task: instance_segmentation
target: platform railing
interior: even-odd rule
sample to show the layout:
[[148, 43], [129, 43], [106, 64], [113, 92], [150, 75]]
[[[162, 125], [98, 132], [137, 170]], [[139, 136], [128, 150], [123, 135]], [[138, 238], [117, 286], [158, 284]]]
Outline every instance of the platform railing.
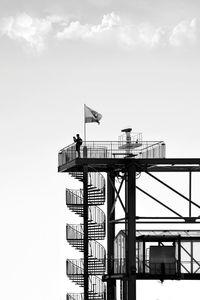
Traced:
[[188, 261], [182, 260], [181, 263], [181, 273], [185, 273], [198, 274], [200, 273], [200, 261], [196, 260], [195, 261], [189, 260], [191, 261], [187, 260]]
[[150, 274], [157, 275], [173, 275], [177, 274], [177, 262], [173, 261], [175, 262], [169, 263], [149, 263], [149, 270]]
[[[179, 264], [178, 260], [172, 263], [150, 263], [149, 258], [147, 261], [145, 258], [144, 265], [142, 260], [137, 260], [137, 257], [136, 259], [136, 272], [139, 273], [155, 275], [174, 275], [178, 273], [178, 264]], [[125, 274], [126, 272], [126, 266], [127, 262], [125, 258], [115, 258], [113, 259], [107, 259], [107, 268], [111, 274]], [[192, 269], [191, 266], [192, 262], [188, 260], [182, 260], [181, 263], [181, 273], [185, 273], [192, 274], [200, 273], [200, 261], [196, 261], [195, 265]], [[145, 267], [145, 269], [143, 269], [143, 264]]]
[[[80, 152], [80, 158], [94, 158], [96, 159], [109, 158], [113, 159], [118, 158], [132, 157], [137, 158], [165, 158], [166, 152], [166, 147], [164, 141], [142, 141], [139, 143], [135, 142], [128, 145], [125, 141], [85, 141], [81, 147]], [[75, 143], [60, 150], [58, 157], [58, 165], [61, 166], [70, 162], [77, 158], [78, 156], [76, 149]]]
[[[177, 261], [172, 263], [150, 263], [149, 259], [144, 261], [145, 269], [144, 271], [143, 269], [143, 261], [139, 260], [141, 267], [142, 268], [138, 267], [138, 260], [136, 257], [136, 271], [137, 273], [154, 274], [159, 274], [172, 275], [177, 273]], [[108, 268], [110, 274], [124, 274], [126, 273], [126, 269], [127, 261], [125, 258], [116, 258], [107, 260], [107, 270]]]
[[108, 270], [110, 274], [125, 274], [126, 272], [126, 260], [125, 258], [121, 258], [117, 259], [115, 258], [113, 259], [107, 259], [107, 270]]

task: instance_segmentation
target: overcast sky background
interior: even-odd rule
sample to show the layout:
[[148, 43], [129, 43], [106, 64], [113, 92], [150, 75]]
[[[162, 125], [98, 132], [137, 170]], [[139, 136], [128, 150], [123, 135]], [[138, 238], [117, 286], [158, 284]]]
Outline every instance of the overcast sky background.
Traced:
[[[0, 171], [1, 178], [0, 201], [0, 235], [1, 239], [0, 256], [0, 298], [6, 300], [63, 300], [67, 291], [75, 286], [70, 284], [65, 275], [65, 258], [72, 255], [70, 248], [66, 246], [65, 235], [65, 223], [73, 218], [73, 214], [68, 212], [65, 206], [65, 187], [74, 187], [73, 182], [64, 174], [57, 174], [57, 154], [60, 148], [72, 143], [72, 136], [77, 133], [83, 134], [83, 107], [84, 103], [103, 114], [101, 125], [88, 124], [88, 140], [117, 140], [121, 129], [127, 126], [133, 127], [135, 131], [141, 131], [145, 140], [165, 140], [167, 147], [167, 157], [200, 157], [199, 124], [200, 68], [200, 5], [198, 0], [133, 0], [65, 0], [51, 1], [0, 0], [0, 132], [1, 142]], [[183, 300], [191, 298], [191, 289], [197, 292], [192, 298], [197, 300], [199, 292], [198, 282], [167, 282], [162, 285], [156, 282], [138, 284], [138, 300], [158, 300], [173, 300], [177, 294]]]

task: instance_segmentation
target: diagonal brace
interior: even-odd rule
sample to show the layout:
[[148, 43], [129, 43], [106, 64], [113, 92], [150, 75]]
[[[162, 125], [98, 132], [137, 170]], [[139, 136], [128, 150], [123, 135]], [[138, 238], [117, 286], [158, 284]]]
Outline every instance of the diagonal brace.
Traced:
[[118, 190], [116, 189], [115, 184], [114, 186], [111, 180], [110, 182], [111, 184], [116, 193], [116, 195], [114, 203], [110, 212], [110, 216], [112, 214], [115, 208], [116, 203], [117, 199], [118, 198], [122, 207], [125, 213], [125, 210], [126, 212], [125, 207], [121, 199], [120, 195], [119, 195], [124, 181], [124, 177], [123, 177]]
[[[183, 246], [182, 244], [181, 247], [188, 255], [192, 260], [193, 261], [199, 266], [200, 269], [200, 263], [193, 257], [191, 255]], [[196, 273], [196, 272], [195, 271], [195, 273]]]
[[142, 189], [137, 186], [136, 187], [136, 188], [151, 198], [161, 205], [169, 210], [178, 216], [182, 218], [184, 217], [182, 216], [178, 213], [163, 203], [148, 193]]
[[158, 178], [154, 175], [153, 175], [150, 173], [146, 171], [147, 174], [162, 184], [177, 194], [192, 204], [200, 209], [200, 206], [185, 196], [170, 186]]
[[180, 264], [189, 274], [190, 272], [181, 262]]

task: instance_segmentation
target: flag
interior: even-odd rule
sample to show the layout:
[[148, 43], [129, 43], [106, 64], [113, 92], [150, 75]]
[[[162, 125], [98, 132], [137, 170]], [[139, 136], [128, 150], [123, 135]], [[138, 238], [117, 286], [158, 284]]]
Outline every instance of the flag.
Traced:
[[102, 117], [102, 115], [94, 110], [93, 110], [87, 106], [85, 105], [84, 104], [85, 114], [85, 123], [97, 122], [99, 124], [101, 123], [99, 122]]

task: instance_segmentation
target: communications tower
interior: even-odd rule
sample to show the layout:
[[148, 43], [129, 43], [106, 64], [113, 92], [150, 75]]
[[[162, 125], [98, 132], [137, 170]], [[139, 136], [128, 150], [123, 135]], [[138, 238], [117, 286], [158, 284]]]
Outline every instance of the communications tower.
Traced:
[[[83, 293], [67, 293], [67, 300], [101, 300], [105, 299], [114, 300], [120, 299], [127, 300], [136, 300], [136, 280], [195, 280], [200, 279], [200, 231], [195, 228], [200, 222], [200, 205], [192, 199], [192, 174], [200, 171], [200, 158], [166, 158], [166, 147], [164, 141], [143, 141], [141, 133], [132, 133], [131, 128], [122, 129], [122, 136], [116, 141], [84, 141], [81, 147], [80, 157], [78, 157], [74, 143], [60, 150], [58, 157], [59, 162], [58, 171], [67, 173], [82, 183], [82, 187], [77, 190], [66, 189], [66, 204], [71, 210], [82, 218], [81, 224], [67, 224], [66, 233], [67, 239], [70, 244], [83, 254], [82, 259], [67, 259], [67, 274], [73, 282], [83, 288]], [[178, 205], [169, 198], [160, 198], [154, 195], [154, 190], [148, 186], [148, 180], [141, 186], [137, 180], [143, 174], [149, 179], [163, 187], [179, 199]], [[139, 194], [160, 206], [160, 212], [155, 215], [151, 212], [144, 214], [137, 211]], [[184, 193], [176, 187], [176, 178], [173, 185], [166, 182], [160, 174], [175, 175], [179, 183], [179, 176], [185, 175], [184, 180]], [[107, 246], [105, 250], [101, 242], [106, 236]], [[106, 215], [100, 206], [106, 204]], [[153, 229], [149, 229], [151, 225], [155, 225]], [[116, 292], [120, 285], [120, 293]], [[179, 223], [179, 228], [173, 229]], [[143, 228], [147, 223], [148, 229]], [[119, 205], [121, 211], [119, 216]], [[106, 179], [102, 174], [106, 174]]]

